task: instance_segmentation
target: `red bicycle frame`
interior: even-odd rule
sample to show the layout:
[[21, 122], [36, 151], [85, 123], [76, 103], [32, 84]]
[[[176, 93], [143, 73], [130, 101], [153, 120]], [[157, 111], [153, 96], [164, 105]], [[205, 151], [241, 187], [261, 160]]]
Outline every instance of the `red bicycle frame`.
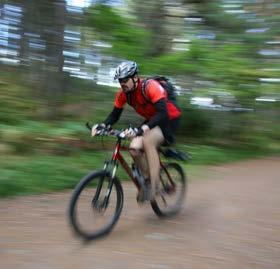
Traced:
[[[134, 177], [131, 169], [127, 162], [125, 160], [120, 152], [122, 150], [129, 151], [129, 147], [121, 145], [121, 140], [119, 137], [118, 140], [116, 144], [114, 152], [112, 156], [112, 160], [115, 164], [115, 166], [118, 161], [129, 176], [133, 182], [136, 186], [138, 190], [139, 191], [141, 187], [139, 183], [135, 177]], [[174, 186], [174, 183], [168, 171], [160, 159], [160, 167], [165, 170], [166, 173], [172, 185]]]
[[118, 161], [129, 176], [136, 186], [139, 191], [141, 188], [137, 180], [133, 175], [132, 171], [128, 164], [125, 160], [120, 152], [120, 150], [130, 151], [128, 150], [130, 149], [126, 146], [122, 146], [121, 143], [121, 139], [118, 138], [118, 140], [115, 147], [115, 150], [112, 157], [112, 161], [115, 163]]

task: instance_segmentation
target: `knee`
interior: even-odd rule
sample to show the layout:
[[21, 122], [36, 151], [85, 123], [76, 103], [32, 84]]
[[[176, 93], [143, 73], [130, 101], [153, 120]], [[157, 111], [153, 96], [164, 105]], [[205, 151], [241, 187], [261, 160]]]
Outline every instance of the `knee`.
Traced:
[[132, 157], [136, 157], [140, 156], [141, 152], [141, 150], [134, 148], [129, 148], [129, 152]]
[[143, 152], [143, 137], [138, 136], [140, 137], [135, 137], [131, 142], [129, 146], [129, 153], [130, 153], [132, 157], [138, 157], [141, 153], [142, 150]]
[[161, 144], [164, 142], [164, 137], [160, 128], [158, 127], [156, 127], [152, 129], [144, 134], [143, 139], [143, 145], [145, 149], [145, 150], [151, 148], [156, 148]]
[[155, 144], [153, 139], [151, 135], [147, 134], [145, 134], [145, 136], [143, 138], [143, 143], [144, 149], [150, 148], [151, 147], [155, 147]]

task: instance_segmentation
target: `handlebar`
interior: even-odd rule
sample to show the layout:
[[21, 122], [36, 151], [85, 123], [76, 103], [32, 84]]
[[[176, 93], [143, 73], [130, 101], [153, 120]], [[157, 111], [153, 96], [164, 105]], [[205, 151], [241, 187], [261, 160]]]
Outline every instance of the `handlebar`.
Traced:
[[[105, 129], [100, 130], [100, 133], [98, 133], [94, 136], [111, 136], [116, 137], [122, 139], [129, 138], [127, 137], [131, 138], [133, 136], [127, 136], [124, 132], [124, 130], [120, 130], [108, 128], [103, 128]], [[86, 125], [86, 126], [91, 132], [92, 128], [91, 125], [87, 122]]]
[[[159, 152], [163, 154], [165, 157], [170, 158], [174, 158], [181, 161], [189, 161], [192, 159], [190, 154], [177, 150], [168, 148], [164, 150], [160, 148], [159, 147]], [[100, 133], [97, 133], [96, 136], [111, 136], [116, 137], [119, 139], [123, 139], [135, 137], [130, 135], [128, 136], [125, 134], [124, 130], [120, 130], [112, 129], [109, 127], [110, 128], [105, 128], [101, 130], [100, 129]], [[86, 126], [91, 132], [92, 128], [91, 125], [87, 122], [86, 125]], [[131, 125], [130, 128], [132, 128]]]

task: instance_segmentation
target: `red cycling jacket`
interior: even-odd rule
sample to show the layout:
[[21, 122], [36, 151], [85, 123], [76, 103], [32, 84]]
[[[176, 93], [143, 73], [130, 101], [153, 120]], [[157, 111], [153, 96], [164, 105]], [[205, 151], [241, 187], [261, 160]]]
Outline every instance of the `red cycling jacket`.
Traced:
[[[166, 100], [168, 116], [170, 120], [176, 119], [176, 118], [180, 117], [181, 113], [179, 109], [169, 100], [167, 98], [167, 94], [164, 88], [157, 81], [153, 80], [149, 80], [146, 86], [145, 91], [146, 95], [150, 101], [149, 103], [145, 98], [142, 93], [142, 87], [143, 81], [141, 78], [135, 91], [131, 92], [130, 100], [130, 104], [135, 110], [139, 115], [143, 116], [146, 120], [150, 120], [156, 113], [156, 110], [153, 104], [154, 104], [158, 101], [163, 98]], [[115, 107], [119, 108], [123, 108], [127, 102], [127, 97], [125, 93], [120, 88], [116, 95], [115, 102]]]

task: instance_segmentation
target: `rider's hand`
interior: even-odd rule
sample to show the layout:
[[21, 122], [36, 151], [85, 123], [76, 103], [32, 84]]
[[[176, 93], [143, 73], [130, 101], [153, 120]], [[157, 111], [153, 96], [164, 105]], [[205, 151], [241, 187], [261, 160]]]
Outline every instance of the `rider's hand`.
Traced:
[[145, 124], [141, 126], [142, 132], [143, 130], [142, 134], [146, 134], [145, 133], [150, 130], [149, 126]]
[[131, 127], [127, 129], [124, 132], [125, 136], [128, 137], [134, 137], [143, 135], [144, 131], [145, 130], [141, 127], [139, 128], [135, 128]]
[[130, 127], [126, 129], [123, 131], [123, 132], [126, 137], [135, 137], [136, 135], [136, 130], [137, 128]]
[[92, 128], [91, 132], [91, 136], [99, 135], [100, 133], [106, 129], [106, 125], [103, 123], [99, 124], [95, 124]]

